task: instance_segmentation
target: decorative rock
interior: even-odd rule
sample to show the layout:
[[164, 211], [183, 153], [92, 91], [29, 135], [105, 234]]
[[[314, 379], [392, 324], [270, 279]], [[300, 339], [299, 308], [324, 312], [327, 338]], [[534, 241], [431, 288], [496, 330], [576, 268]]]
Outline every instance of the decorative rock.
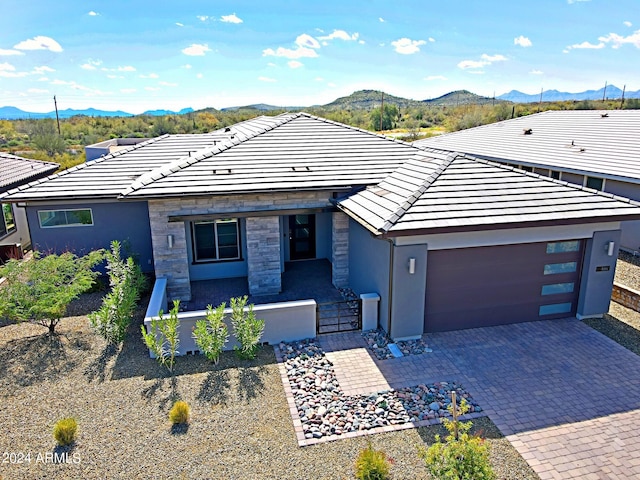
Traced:
[[440, 410], [440, 404], [439, 406], [438, 402], [431, 402], [433, 403], [429, 404], [429, 408], [434, 411], [436, 411], [436, 412]]

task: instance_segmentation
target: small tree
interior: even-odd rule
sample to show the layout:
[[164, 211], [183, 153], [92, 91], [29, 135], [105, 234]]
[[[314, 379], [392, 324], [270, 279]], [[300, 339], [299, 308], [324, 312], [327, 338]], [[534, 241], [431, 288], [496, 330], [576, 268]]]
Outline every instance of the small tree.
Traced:
[[383, 451], [374, 449], [370, 441], [367, 447], [360, 451], [355, 465], [356, 473], [356, 478], [359, 480], [386, 480], [390, 478], [390, 466], [392, 462]]
[[0, 289], [0, 316], [16, 322], [27, 321], [45, 326], [53, 336], [55, 328], [65, 313], [69, 303], [91, 288], [98, 274], [91, 269], [103, 259], [103, 251], [99, 250], [80, 257], [68, 252], [58, 255], [52, 254], [43, 257], [36, 251], [32, 260], [11, 260], [0, 269], [0, 277], [6, 277], [6, 283]]
[[105, 297], [100, 310], [88, 315], [93, 328], [111, 344], [117, 344], [123, 341], [128, 327], [132, 318], [146, 280], [139, 267], [134, 261], [132, 257], [128, 257], [126, 261], [121, 258], [121, 243], [115, 240], [111, 244], [111, 251], [106, 252], [107, 267], [111, 290]]
[[151, 352], [155, 355], [158, 362], [162, 365], [166, 366], [170, 372], [172, 372], [179, 345], [179, 321], [178, 317], [179, 305], [179, 300], [174, 300], [172, 309], [168, 318], [164, 318], [162, 310], [159, 313], [159, 318], [152, 318], [150, 332], [147, 332], [145, 326], [141, 324], [141, 329], [144, 342]]
[[225, 302], [214, 309], [211, 305], [207, 305], [206, 319], [198, 320], [193, 331], [193, 336], [197, 345], [206, 357], [215, 364], [218, 363], [220, 354], [224, 346], [228, 340], [228, 329], [223, 320], [224, 316]]
[[[436, 442], [427, 449], [420, 449], [419, 454], [424, 460], [431, 474], [437, 479], [452, 480], [495, 480], [495, 475], [490, 465], [488, 447], [481, 438], [468, 434], [473, 422], [460, 422], [457, 418], [455, 400], [448, 408], [455, 419], [443, 419], [443, 423], [449, 434], [445, 439], [445, 443], [440, 442], [440, 437], [436, 435]], [[460, 414], [466, 413], [469, 408], [464, 398], [459, 407]]]
[[236, 298], [231, 298], [230, 302], [232, 310], [232, 322], [235, 337], [241, 345], [233, 348], [241, 358], [253, 359], [255, 356], [258, 344], [264, 330], [264, 320], [257, 319], [253, 310], [253, 304], [249, 304], [247, 312], [245, 308], [248, 298], [245, 294], [245, 296]]

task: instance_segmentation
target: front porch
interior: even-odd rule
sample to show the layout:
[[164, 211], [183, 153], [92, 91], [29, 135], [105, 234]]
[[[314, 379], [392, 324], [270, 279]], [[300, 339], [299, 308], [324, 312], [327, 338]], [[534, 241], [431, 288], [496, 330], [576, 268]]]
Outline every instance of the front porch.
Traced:
[[251, 294], [249, 290], [248, 277], [242, 277], [195, 281], [191, 281], [191, 300], [180, 303], [184, 311], [192, 311], [205, 310], [208, 305], [216, 306], [224, 302], [229, 306], [229, 298], [248, 295], [248, 302], [256, 305], [312, 299], [319, 303], [336, 302], [344, 300], [342, 294], [332, 283], [332, 264], [326, 259], [315, 259], [311, 260], [285, 262], [285, 269], [282, 275], [281, 292], [277, 294], [259, 295]]

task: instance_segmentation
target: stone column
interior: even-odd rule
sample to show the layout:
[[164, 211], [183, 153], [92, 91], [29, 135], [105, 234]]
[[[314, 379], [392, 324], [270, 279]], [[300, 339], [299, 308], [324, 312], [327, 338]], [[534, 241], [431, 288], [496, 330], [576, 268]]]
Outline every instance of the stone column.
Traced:
[[267, 217], [248, 217], [246, 221], [247, 255], [249, 292], [253, 295], [279, 294], [281, 290], [280, 235], [280, 224], [278, 216], [269, 216]]
[[349, 219], [347, 215], [341, 212], [332, 212], [332, 253], [331, 257], [332, 269], [332, 283], [336, 288], [347, 287], [349, 282]]

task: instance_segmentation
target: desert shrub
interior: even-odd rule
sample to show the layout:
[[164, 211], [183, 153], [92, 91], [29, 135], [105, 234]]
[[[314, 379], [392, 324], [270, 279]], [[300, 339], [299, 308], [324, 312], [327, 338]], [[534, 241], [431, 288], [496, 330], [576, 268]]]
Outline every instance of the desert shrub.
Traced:
[[59, 420], [54, 426], [53, 435], [59, 446], [64, 446], [70, 445], [75, 442], [75, 438], [77, 431], [77, 422], [74, 418], [70, 417]]
[[169, 418], [172, 424], [183, 424], [188, 423], [190, 415], [190, 408], [187, 402], [179, 400], [175, 402], [171, 409], [169, 413]]
[[141, 324], [141, 331], [145, 344], [156, 357], [157, 361], [162, 365], [166, 366], [170, 372], [172, 372], [179, 345], [179, 320], [178, 316], [179, 306], [179, 300], [174, 300], [172, 309], [170, 310], [168, 318], [163, 317], [163, 311], [159, 311], [159, 318], [152, 318], [150, 332], [147, 332], [145, 326]]
[[359, 480], [385, 480], [389, 478], [391, 461], [390, 460], [383, 451], [375, 450], [369, 442], [367, 447], [360, 452], [356, 461], [355, 467], [356, 471], [356, 478]]
[[248, 305], [248, 311], [244, 311], [248, 297], [246, 296], [230, 299], [232, 311], [232, 323], [234, 330], [234, 334], [240, 345], [233, 348], [241, 358], [251, 359], [255, 358], [256, 353], [260, 339], [264, 330], [264, 320], [257, 319], [253, 310], [253, 304]]
[[[426, 464], [429, 471], [435, 478], [445, 480], [492, 480], [496, 478], [490, 464], [488, 447], [480, 437], [468, 435], [473, 422], [460, 422], [457, 418], [453, 420], [444, 418], [443, 423], [449, 434], [443, 443], [437, 435], [436, 442], [427, 449], [421, 448], [419, 454]], [[462, 414], [468, 412], [468, 405], [463, 398], [458, 411]], [[453, 403], [447, 408], [453, 413]]]
[[223, 320], [224, 316], [225, 302], [214, 309], [211, 305], [207, 305], [206, 319], [198, 320], [193, 331], [193, 336], [197, 345], [202, 353], [215, 364], [217, 365], [221, 351], [228, 340], [228, 330], [226, 325]]
[[106, 252], [107, 267], [111, 291], [104, 297], [101, 309], [89, 315], [90, 322], [95, 331], [106, 339], [108, 343], [117, 344], [123, 341], [128, 327], [135, 312], [140, 295], [145, 286], [146, 280], [139, 267], [134, 261], [132, 257], [128, 257], [125, 261], [121, 256], [121, 243], [115, 240], [111, 244], [111, 251]]

